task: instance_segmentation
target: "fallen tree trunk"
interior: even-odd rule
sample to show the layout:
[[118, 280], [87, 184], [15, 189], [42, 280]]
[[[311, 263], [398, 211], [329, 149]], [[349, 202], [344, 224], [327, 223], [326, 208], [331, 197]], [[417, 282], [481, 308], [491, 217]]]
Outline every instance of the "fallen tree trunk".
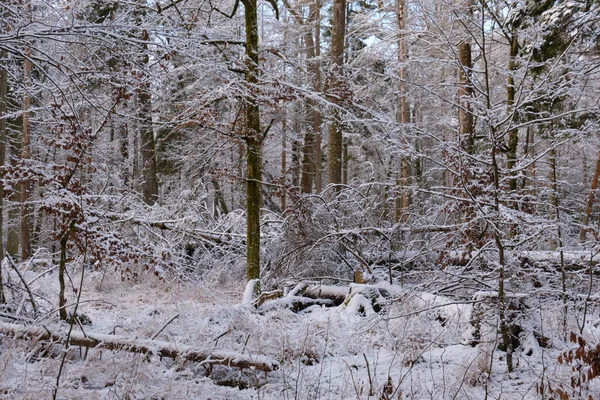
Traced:
[[119, 335], [111, 335], [88, 332], [72, 332], [69, 339], [66, 333], [58, 331], [51, 331], [45, 327], [29, 326], [0, 322], [0, 334], [18, 339], [27, 340], [46, 341], [57, 344], [63, 344], [68, 340], [70, 345], [91, 348], [99, 348], [116, 351], [125, 351], [144, 354], [152, 354], [173, 359], [177, 358], [188, 361], [197, 362], [204, 364], [215, 364], [241, 368], [249, 368], [269, 372], [279, 369], [279, 365], [277, 361], [265, 356], [253, 356], [236, 352], [213, 349], [199, 349], [184, 345], [178, 345], [167, 342], [145, 339], [134, 339]]

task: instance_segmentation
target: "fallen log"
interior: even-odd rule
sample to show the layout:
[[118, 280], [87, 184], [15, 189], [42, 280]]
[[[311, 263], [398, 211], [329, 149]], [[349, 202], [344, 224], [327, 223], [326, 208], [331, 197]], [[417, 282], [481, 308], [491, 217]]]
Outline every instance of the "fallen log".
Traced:
[[264, 303], [257, 309], [262, 312], [279, 308], [288, 308], [294, 312], [298, 312], [315, 305], [319, 306], [332, 307], [336, 304], [331, 299], [314, 298], [316, 299], [299, 296], [287, 296], [289, 297], [280, 298]]
[[345, 301], [349, 291], [348, 287], [339, 286], [331, 285], [322, 285], [318, 284], [316, 285], [311, 285], [307, 287], [302, 291], [301, 290], [301, 295], [314, 299], [327, 299], [333, 301], [335, 305], [340, 305]]
[[208, 349], [199, 349], [189, 346], [160, 341], [145, 339], [134, 339], [120, 335], [112, 335], [88, 332], [72, 332], [68, 340], [66, 332], [52, 331], [45, 327], [31, 326], [0, 322], [0, 334], [17, 339], [26, 340], [46, 341], [56, 344], [64, 344], [69, 340], [69, 345], [92, 348], [100, 348], [115, 351], [125, 351], [143, 354], [151, 354], [169, 358], [178, 359], [205, 364], [215, 364], [240, 368], [247, 368], [269, 372], [279, 369], [279, 365], [277, 361], [265, 356], [256, 356], [229, 351], [220, 350], [212, 348]]

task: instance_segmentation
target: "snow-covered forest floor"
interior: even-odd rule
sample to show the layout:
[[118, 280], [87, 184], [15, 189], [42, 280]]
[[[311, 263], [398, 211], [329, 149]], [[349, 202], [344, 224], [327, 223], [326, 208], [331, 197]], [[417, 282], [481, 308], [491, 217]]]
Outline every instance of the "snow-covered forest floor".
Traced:
[[[243, 288], [239, 282], [169, 283], [144, 274], [134, 281], [121, 281], [115, 273], [88, 272], [78, 312], [91, 319], [91, 325], [74, 326], [74, 330], [126, 336], [135, 339], [150, 339], [171, 319], [178, 315], [155, 339], [161, 341], [198, 348], [233, 351], [253, 357], [265, 356], [280, 362], [280, 368], [269, 373], [169, 359], [129, 352], [71, 347], [61, 374], [57, 398], [74, 399], [440, 399], [541, 399], [538, 388], [549, 383], [554, 388], [571, 385], [571, 366], [557, 361], [562, 351], [578, 348], [576, 344], [561, 339], [561, 302], [554, 303], [523, 295], [530, 307], [521, 313], [519, 325], [523, 327], [515, 355], [516, 370], [508, 375], [496, 328], [496, 313], [484, 304], [494, 295], [482, 292], [470, 302], [460, 304], [452, 299], [421, 292], [408, 286], [391, 286], [383, 282], [373, 285], [350, 285], [355, 295], [343, 304], [333, 307], [315, 305], [294, 313], [285, 300], [268, 301], [258, 308], [242, 302]], [[64, 345], [49, 346], [40, 342], [2, 337], [0, 343], [0, 398], [35, 399], [51, 398], [59, 373]], [[47, 274], [30, 286], [41, 298], [54, 299], [58, 288], [56, 274]], [[585, 337], [597, 338], [600, 334], [596, 320], [599, 311], [589, 308]], [[385, 293], [389, 299], [378, 298], [383, 309], [376, 313], [369, 306], [369, 291]], [[67, 331], [67, 324], [58, 325], [54, 315], [37, 323], [50, 329]], [[480, 314], [480, 342], [475, 346], [474, 319]], [[581, 391], [582, 395], [600, 396], [592, 380], [592, 388]], [[33, 279], [40, 272], [26, 271], [25, 280]]]

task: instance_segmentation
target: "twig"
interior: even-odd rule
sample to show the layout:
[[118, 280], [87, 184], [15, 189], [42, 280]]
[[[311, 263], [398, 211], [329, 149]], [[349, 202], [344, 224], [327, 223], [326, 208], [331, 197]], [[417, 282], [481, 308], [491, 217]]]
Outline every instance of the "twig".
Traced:
[[34, 300], [33, 295], [28, 285], [19, 271], [11, 257], [8, 253], [6, 253], [6, 257], [8, 261], [8, 264], [11, 266], [18, 276], [26, 289], [28, 293], [33, 310], [35, 316], [36, 313], [37, 315], [37, 307]]
[[5, 318], [17, 321], [19, 321], [31, 323], [36, 322], [32, 319], [15, 315], [7, 313], [0, 312], [0, 318]]
[[167, 326], [177, 318], [179, 317], [179, 314], [177, 314], [173, 317], [161, 327], [159, 331], [158, 331], [153, 335], [151, 339], [154, 340]]
[[365, 359], [368, 376], [369, 384], [369, 396], [371, 396], [375, 394], [374, 392], [373, 383], [369, 363], [365, 353], [363, 353], [363, 358]]

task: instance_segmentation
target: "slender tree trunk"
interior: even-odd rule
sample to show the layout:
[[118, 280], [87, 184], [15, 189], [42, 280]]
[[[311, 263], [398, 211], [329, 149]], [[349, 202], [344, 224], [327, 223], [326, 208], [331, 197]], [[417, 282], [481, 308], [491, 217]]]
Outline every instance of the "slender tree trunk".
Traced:
[[[30, 114], [29, 110], [31, 105], [31, 100], [28, 91], [31, 87], [31, 76], [32, 64], [29, 58], [31, 54], [31, 50], [27, 49], [25, 53], [26, 57], [24, 61], [24, 78], [25, 94], [23, 100], [23, 118], [22, 131], [21, 158], [23, 161], [31, 159], [31, 149], [30, 145], [31, 141], [30, 130]], [[31, 226], [30, 222], [31, 214], [31, 207], [28, 203], [32, 186], [31, 182], [27, 181], [21, 185], [21, 214], [20, 231], [21, 253], [21, 259], [25, 260], [31, 257]]]
[[67, 245], [69, 233], [68, 229], [63, 235], [60, 240], [60, 255], [58, 276], [59, 282], [59, 315], [61, 320], [66, 321], [68, 317], [67, 315], [66, 304], [65, 290], [66, 260]]
[[[315, 189], [316, 193], [321, 193], [322, 189], [322, 177], [321, 154], [321, 144], [322, 140], [321, 133], [321, 115], [320, 108], [316, 106], [314, 123], [315, 141]], [[315, 92], [321, 92], [321, 74], [320, 70], [321, 68], [320, 57], [321, 53], [320, 46], [320, 6], [321, 8], [320, 0], [315, 0], [315, 54], [316, 58], [315, 63], [314, 88]]]
[[[255, 95], [258, 89], [258, 81], [259, 65], [258, 50], [259, 42], [258, 33], [257, 4], [256, 0], [244, 0], [245, 12], [246, 42], [246, 70], [245, 79], [251, 94], [246, 99], [246, 126], [247, 154], [247, 178], [246, 182], [247, 200], [247, 280], [260, 279], [260, 217], [262, 166], [262, 149], [263, 139], [260, 124], [260, 112], [258, 103]], [[255, 291], [260, 292], [260, 286], [255, 284]]]
[[459, 139], [462, 150], [469, 154], [474, 154], [474, 132], [472, 108], [472, 102], [473, 90], [470, 77], [472, 69], [472, 64], [471, 45], [465, 41], [461, 41], [458, 45], [459, 77], [458, 100], [459, 107], [458, 111]]
[[[6, 63], [6, 51], [2, 50], [0, 53], [0, 130], [0, 168], [4, 167], [5, 161], [6, 144], [7, 136], [6, 121], [5, 117], [7, 113], [7, 98], [8, 78], [7, 71], [5, 67]], [[0, 183], [0, 262], [4, 257], [3, 233], [4, 229], [4, 205], [3, 201], [4, 189], [2, 183]], [[6, 302], [3, 288], [2, 268], [0, 263], [0, 304], [4, 304]]]
[[[287, 104], [282, 104], [282, 122], [281, 163], [281, 176], [283, 180], [283, 186], [281, 192], [281, 208], [282, 212], [285, 212], [287, 207], [287, 189], [285, 185], [287, 181], [287, 145], [288, 141], [287, 136], [288, 135], [287, 128]], [[284, 49], [284, 54], [287, 54], [288, 34], [288, 27], [287, 6], [284, 10], [284, 22], [285, 22], [283, 35], [284, 43], [283, 45]], [[283, 74], [285, 79], [287, 79], [287, 67], [285, 63], [283, 65], [284, 70]]]
[[[513, 31], [509, 56], [507, 90], [507, 104], [508, 112], [514, 112], [515, 94], [515, 86], [513, 74], [516, 69], [515, 57], [516, 57], [518, 49], [518, 35]], [[518, 143], [518, 129], [512, 128], [508, 134], [508, 140], [506, 153], [507, 157], [507, 162], [506, 166], [511, 177], [509, 180], [509, 187], [511, 191], [517, 191], [517, 179], [516, 175], [512, 170], [515, 166], [516, 162]], [[511, 122], [516, 122], [516, 112], [511, 119]]]
[[[281, 173], [282, 177], [287, 177], [287, 120], [286, 105], [284, 108], [282, 119], [282, 139], [281, 162]], [[287, 192], [284, 187], [281, 193], [281, 208], [283, 213], [286, 209], [287, 205], [286, 202], [287, 198], [286, 194]]]
[[[406, 68], [405, 64], [408, 58], [408, 50], [406, 38], [406, 28], [407, 10], [405, 0], [397, 0], [396, 7], [396, 11], [398, 35], [399, 90], [399, 99], [396, 116], [396, 121], [403, 125], [410, 123], [410, 109], [408, 103], [406, 92]], [[394, 217], [395, 223], [401, 220], [406, 221], [408, 217], [408, 209], [410, 205], [410, 196], [409, 191], [411, 170], [410, 161], [410, 157], [401, 155], [399, 165], [399, 176], [398, 183], [400, 190], [395, 200]], [[405, 134], [401, 133], [400, 139], [405, 151], [408, 149], [408, 141]]]
[[[142, 175], [143, 179], [142, 194], [145, 203], [149, 205], [155, 204], [158, 199], [159, 190], [157, 172], [156, 147], [152, 118], [152, 104], [150, 88], [150, 77], [146, 73], [140, 72], [138, 88], [138, 107], [139, 127], [142, 162]], [[147, 66], [149, 61], [147, 44], [143, 46], [144, 53], [141, 65]], [[147, 41], [148, 33], [144, 31], [143, 39]]]
[[[302, 167], [301, 188], [301, 193], [312, 193], [313, 185], [315, 178], [316, 160], [315, 156], [316, 150], [315, 151], [316, 144], [315, 131], [317, 114], [315, 101], [309, 98], [306, 102], [306, 108], [307, 119], [309, 123], [305, 130]], [[316, 62], [315, 59], [315, 44], [312, 27], [316, 18], [315, 2], [311, 2], [309, 6], [309, 15], [306, 22], [311, 29], [307, 30], [304, 36], [305, 48], [305, 53], [308, 77], [313, 83], [313, 89], [315, 89]]]
[[595, 194], [598, 186], [598, 182], [600, 175], [600, 152], [598, 152], [598, 155], [595, 169], [591, 184], [591, 187], [589, 195], [585, 212], [583, 217], [581, 230], [580, 231], [580, 236], [579, 238], [581, 243], [584, 243], [586, 239], [587, 227], [588, 226], [595, 198]]
[[[328, 77], [328, 85], [327, 96], [329, 101], [336, 105], [341, 105], [342, 87], [342, 75], [345, 29], [346, 0], [334, 0], [333, 5], [333, 17], [331, 35], [330, 58], [331, 56], [331, 68]], [[331, 121], [329, 127], [328, 152], [328, 184], [340, 184], [342, 181], [342, 155], [343, 137], [340, 110], [334, 106], [332, 110]]]
[[[7, 223], [8, 227], [6, 246], [6, 251], [11, 257], [16, 258], [19, 252], [20, 240], [20, 207], [19, 203], [20, 199], [20, 184], [9, 198]], [[9, 146], [9, 152], [13, 161], [20, 158], [21, 138], [18, 134], [16, 129], [12, 133], [7, 131], [7, 140], [6, 142]]]
[[342, 160], [343, 164], [342, 169], [342, 182], [343, 186], [348, 184], [348, 169], [349, 165], [348, 146], [349, 148], [348, 143], [346, 139], [343, 144]]
[[297, 139], [292, 139], [291, 148], [292, 155], [291, 156], [291, 165], [290, 169], [291, 177], [291, 185], [295, 188], [299, 186], [300, 182], [299, 177], [300, 179], [300, 153], [301, 147]]

